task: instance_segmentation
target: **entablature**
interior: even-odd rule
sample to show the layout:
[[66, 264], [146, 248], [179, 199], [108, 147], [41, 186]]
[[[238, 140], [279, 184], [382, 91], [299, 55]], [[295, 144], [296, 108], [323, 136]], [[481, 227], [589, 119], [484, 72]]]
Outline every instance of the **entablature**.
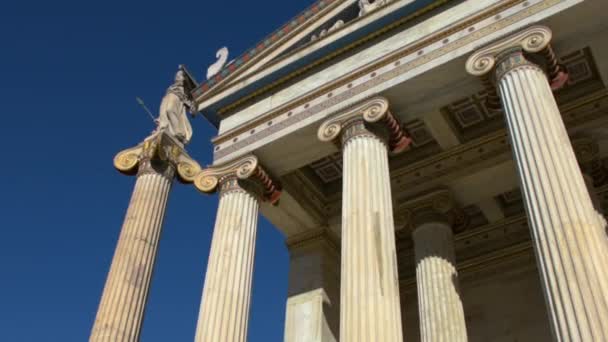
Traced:
[[[464, 95], [463, 90], [479, 88], [475, 81], [463, 71], [463, 56], [486, 43], [535, 22], [541, 21], [581, 1], [578, 0], [563, 1], [551, 0], [511, 1], [490, 1], [481, 0], [461, 3], [377, 43], [294, 84], [263, 99], [222, 121], [219, 136], [213, 139], [215, 145], [214, 160], [219, 163], [254, 150], [263, 159], [283, 160], [276, 155], [289, 155], [301, 150], [302, 146], [294, 144], [290, 136], [296, 137], [331, 114], [341, 111], [364, 99], [377, 94], [385, 95], [405, 110], [396, 113], [407, 119], [410, 105], [441, 90], [452, 95], [439, 97], [455, 99]], [[311, 143], [302, 147], [323, 151], [319, 144]], [[278, 172], [289, 172], [289, 167], [277, 165]], [[324, 154], [332, 153], [325, 147]], [[302, 160], [304, 165], [313, 160]], [[292, 169], [302, 165], [291, 165]], [[438, 102], [430, 101], [437, 107]], [[282, 148], [278, 154], [277, 146]]]
[[[608, 64], [596, 65], [597, 56], [607, 56], [600, 39], [579, 40], [574, 33], [578, 30], [584, 33], [597, 29], [598, 23], [582, 22], [583, 27], [562, 27], [561, 23], [585, 11], [593, 11], [594, 1], [570, 8], [581, 1], [534, 0], [530, 1], [478, 1], [487, 8], [475, 10], [460, 3], [357, 53], [347, 58], [376, 54], [376, 59], [355, 70], [346, 68], [339, 77], [339, 68], [346, 65], [343, 60], [332, 65], [336, 78], [323, 79], [327, 69], [303, 78], [269, 98], [263, 98], [258, 101], [259, 108], [251, 106], [225, 120], [226, 127], [215, 140], [215, 163], [225, 162], [245, 153], [253, 152], [271, 173], [280, 178], [285, 190], [279, 207], [262, 206], [263, 215], [288, 236], [326, 225], [339, 234], [341, 183], [341, 160], [338, 147], [321, 142], [315, 137], [321, 120], [339, 113], [374, 95], [380, 94], [389, 100], [391, 110], [400, 120], [413, 142], [411, 150], [391, 159], [391, 174], [397, 221], [399, 204], [420, 193], [442, 186], [452, 190], [459, 205], [476, 222], [493, 222], [503, 219], [515, 207], [502, 204], [500, 195], [518, 187], [502, 114], [485, 109], [485, 94], [482, 84], [464, 70], [465, 59], [472, 50], [506, 34], [539, 21], [551, 27], [557, 27], [554, 39], [556, 51], [562, 62], [569, 68], [573, 83], [565, 90], [556, 93], [564, 119], [572, 134], [587, 133], [591, 129], [603, 126], [608, 100], [602, 77], [607, 76]], [[481, 181], [490, 183], [495, 174], [502, 180], [490, 186], [477, 187], [477, 191], [465, 191]], [[462, 18], [447, 18], [447, 12], [460, 9]], [[429, 22], [437, 25], [433, 30], [428, 27]], [[374, 45], [378, 50], [367, 50]], [[399, 40], [409, 34], [411, 38]]]

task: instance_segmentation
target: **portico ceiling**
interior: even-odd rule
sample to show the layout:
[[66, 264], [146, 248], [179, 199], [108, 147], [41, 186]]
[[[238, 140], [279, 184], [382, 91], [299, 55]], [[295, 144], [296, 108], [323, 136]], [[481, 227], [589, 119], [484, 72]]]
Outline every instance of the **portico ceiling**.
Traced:
[[[438, 114], [417, 117], [402, 115], [403, 126], [413, 139], [412, 149], [390, 159], [395, 217], [399, 219], [401, 204], [418, 195], [437, 188], [446, 187], [452, 190], [453, 196], [469, 218], [475, 220], [480, 224], [497, 221], [524, 211], [518, 195], [518, 183], [501, 112], [490, 113], [485, 104], [485, 93], [481, 91], [443, 105], [434, 112]], [[600, 127], [608, 124], [605, 115], [608, 111], [608, 91], [605, 87], [590, 48], [586, 47], [563, 55], [560, 59], [572, 75], [567, 87], [556, 94], [566, 123], [573, 134], [585, 136], [585, 127], [592, 126]], [[340, 153], [336, 152], [281, 176], [286, 191], [290, 193], [296, 202], [308, 211], [316, 213], [320, 225], [328, 225], [338, 229], [341, 209], [341, 185], [342, 163]], [[408, 112], [397, 99], [392, 112], [399, 114]], [[390, 94], [389, 101], [397, 97]], [[445, 136], [452, 137], [447, 143]]]

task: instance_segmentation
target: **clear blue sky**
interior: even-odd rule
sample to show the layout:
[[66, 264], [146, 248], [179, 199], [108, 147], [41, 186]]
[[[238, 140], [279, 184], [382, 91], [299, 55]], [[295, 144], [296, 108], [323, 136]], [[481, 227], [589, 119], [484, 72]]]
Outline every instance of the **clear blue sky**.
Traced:
[[[140, 95], [154, 112], [179, 63], [186, 64], [199, 80], [220, 46], [227, 45], [235, 57], [310, 4], [312, 0], [266, 1], [105, 1], [5, 1], [0, 8], [0, 142], [2, 149], [0, 160], [0, 340], [8, 342], [35, 341], [66, 342], [87, 340], [135, 179], [118, 174], [112, 167], [112, 159], [116, 152], [136, 144], [154, 128], [134, 99]], [[142, 342], [193, 341], [195, 327], [217, 204], [217, 196], [204, 196], [187, 186], [176, 184], [171, 194], [142, 338]], [[259, 226], [249, 341], [282, 341], [288, 266], [288, 256], [281, 234], [262, 219]], [[216, 132], [202, 117], [193, 120], [194, 138], [188, 149], [201, 163], [208, 164], [211, 158], [210, 139]]]

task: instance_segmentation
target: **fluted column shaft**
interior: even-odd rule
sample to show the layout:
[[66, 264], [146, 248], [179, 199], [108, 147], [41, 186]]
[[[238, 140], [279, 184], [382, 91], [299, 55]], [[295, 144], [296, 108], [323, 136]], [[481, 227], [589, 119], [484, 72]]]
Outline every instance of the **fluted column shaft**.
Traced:
[[519, 49], [502, 57], [497, 67], [498, 88], [502, 99], [514, 154], [520, 176], [525, 203], [554, 335], [558, 341], [608, 341], [608, 289], [606, 281], [607, 250], [601, 235], [602, 230], [588, 193], [566, 130], [545, 73], [537, 66], [527, 61]]
[[421, 342], [467, 342], [467, 333], [464, 312], [458, 286], [458, 277], [455, 260], [452, 229], [447, 222], [426, 222], [415, 228], [412, 235], [414, 243], [416, 263], [416, 271], [421, 338]]
[[402, 341], [402, 332], [393, 215], [387, 149], [385, 142], [374, 134], [366, 130], [364, 122], [360, 120], [348, 127], [342, 135], [344, 167], [343, 182], [342, 232], [340, 336], [342, 342], [361, 341], [378, 341], [393, 342]]
[[220, 198], [206, 274], [202, 299], [195, 338], [195, 342], [244, 342], [247, 338], [247, 332], [255, 249], [259, 202], [255, 195], [243, 189], [235, 178], [222, 181], [220, 193]]
[[90, 338], [90, 342], [134, 342], [139, 341], [145, 306], [148, 295], [164, 217], [168, 198], [175, 170], [171, 164], [167, 163], [145, 161], [141, 163], [135, 186], [113, 259]]

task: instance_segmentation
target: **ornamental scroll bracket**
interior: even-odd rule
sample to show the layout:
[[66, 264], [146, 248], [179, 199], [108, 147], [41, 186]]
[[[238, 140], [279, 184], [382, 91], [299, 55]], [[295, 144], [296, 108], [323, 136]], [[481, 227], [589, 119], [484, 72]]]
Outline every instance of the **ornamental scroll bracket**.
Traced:
[[[470, 56], [466, 63], [466, 68], [467, 72], [482, 79], [487, 78], [489, 73], [495, 69], [499, 59], [507, 53], [514, 50], [521, 50], [526, 53], [531, 54], [537, 54], [544, 58], [546, 63], [547, 75], [550, 81], [552, 90], [559, 90], [565, 86], [569, 78], [566, 69], [558, 63], [557, 59], [550, 44], [552, 37], [552, 32], [547, 26], [535, 25], [515, 34], [497, 41], [479, 50]], [[500, 79], [500, 74], [495, 78]]]
[[410, 148], [411, 138], [407, 137], [397, 118], [389, 111], [389, 103], [387, 99], [380, 96], [376, 96], [355, 106], [343, 113], [335, 116], [325, 121], [320, 127], [318, 131], [318, 138], [324, 142], [332, 142], [339, 138], [343, 130], [346, 126], [354, 121], [362, 119], [365, 123], [382, 125], [386, 128], [388, 135], [388, 143], [390, 152], [397, 154], [405, 151]]
[[139, 166], [143, 161], [159, 160], [169, 163], [177, 169], [178, 178], [181, 182], [186, 183], [190, 182], [201, 169], [198, 163], [191, 158], [184, 149], [182, 144], [165, 132], [156, 132], [134, 147], [122, 151], [117, 154], [114, 159], [114, 167], [120, 172], [127, 175], [133, 175], [137, 174]]
[[260, 164], [258, 158], [253, 155], [248, 155], [234, 161], [221, 165], [208, 167], [197, 174], [192, 181], [197, 189], [204, 193], [213, 193], [217, 191], [220, 184], [225, 180], [232, 178], [236, 178], [239, 180], [251, 180], [259, 183], [263, 189], [262, 200], [267, 201], [274, 205], [278, 204], [281, 193], [281, 187], [279, 183], [269, 176], [269, 175]]

